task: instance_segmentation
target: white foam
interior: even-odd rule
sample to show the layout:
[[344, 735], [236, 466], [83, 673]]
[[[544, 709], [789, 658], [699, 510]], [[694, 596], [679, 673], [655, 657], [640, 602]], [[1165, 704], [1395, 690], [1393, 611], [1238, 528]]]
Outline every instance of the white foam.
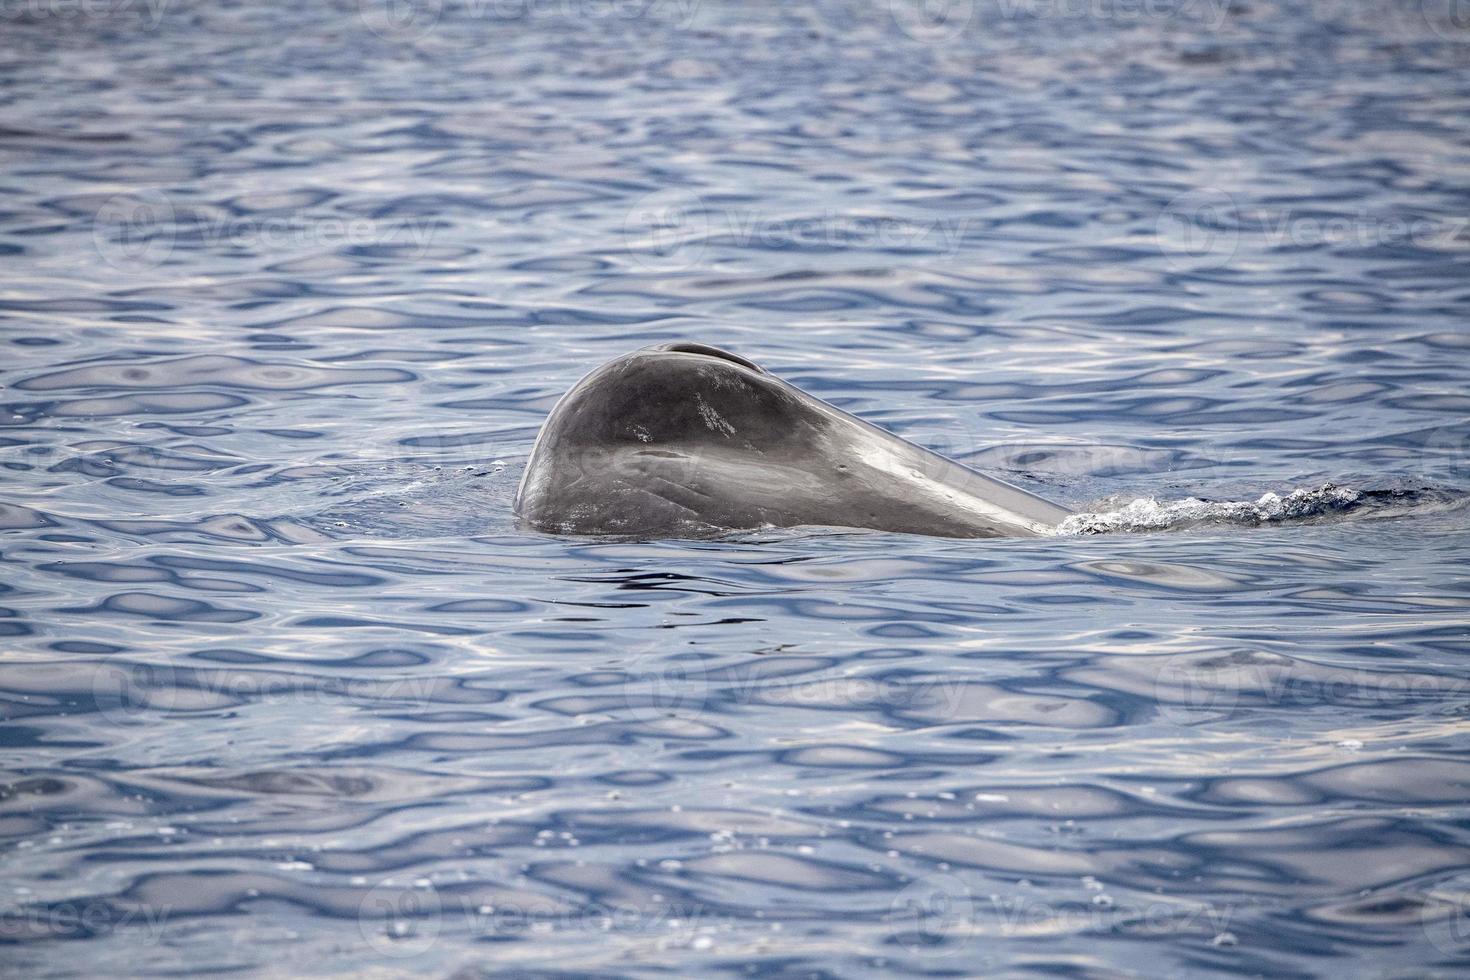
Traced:
[[1330, 483], [1317, 488], [1294, 490], [1284, 496], [1269, 491], [1254, 501], [1214, 502], [1191, 498], [1175, 501], [1160, 501], [1155, 498], [1138, 498], [1114, 510], [1072, 515], [1059, 524], [1054, 533], [1061, 535], [1076, 535], [1169, 529], [1204, 523], [1237, 524], [1253, 525], [1315, 516], [1342, 509], [1359, 501], [1362, 495], [1359, 491]]

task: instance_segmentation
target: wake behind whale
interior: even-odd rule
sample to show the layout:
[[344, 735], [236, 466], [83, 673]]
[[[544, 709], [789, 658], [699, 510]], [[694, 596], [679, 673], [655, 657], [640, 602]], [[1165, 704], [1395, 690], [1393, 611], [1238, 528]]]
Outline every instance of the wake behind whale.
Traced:
[[1260, 526], [1328, 521], [1339, 518], [1393, 517], [1435, 509], [1450, 509], [1466, 505], [1465, 496], [1443, 488], [1425, 487], [1360, 490], [1329, 483], [1313, 488], [1299, 488], [1283, 494], [1268, 491], [1255, 500], [1231, 501], [1212, 501], [1194, 497], [1165, 502], [1153, 497], [1137, 498], [1098, 511], [1074, 513], [1055, 528], [1058, 535], [1085, 535], [1183, 530], [1203, 526]]

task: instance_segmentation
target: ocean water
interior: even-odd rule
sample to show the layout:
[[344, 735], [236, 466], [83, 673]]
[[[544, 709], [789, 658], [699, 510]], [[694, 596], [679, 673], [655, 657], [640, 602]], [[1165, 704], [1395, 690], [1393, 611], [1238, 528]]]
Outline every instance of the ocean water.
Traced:
[[[1470, 965], [1470, 23], [1450, 0], [982, 0], [747, 4], [710, 0], [492, 0], [285, 4], [18, 0], [0, 6], [0, 973], [31, 978], [108, 975], [347, 976], [1453, 976]], [[508, 508], [534, 436], [553, 402], [587, 369], [639, 345], [683, 338], [729, 347], [823, 399], [1078, 511], [1057, 536], [970, 542], [825, 528], [745, 532], [715, 541], [561, 539], [520, 528]]]

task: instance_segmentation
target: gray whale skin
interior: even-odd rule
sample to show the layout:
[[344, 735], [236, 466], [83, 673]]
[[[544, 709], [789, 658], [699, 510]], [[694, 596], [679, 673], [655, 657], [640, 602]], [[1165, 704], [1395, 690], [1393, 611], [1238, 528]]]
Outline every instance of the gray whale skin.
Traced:
[[704, 537], [740, 529], [824, 525], [953, 537], [1039, 536], [1048, 533], [1070, 513], [1060, 506], [934, 453], [828, 404], [775, 377], [742, 357], [705, 345], [677, 341], [644, 348], [609, 361], [583, 378], [554, 406], [535, 443], [513, 505], [517, 515], [533, 527], [551, 533], [645, 537]]

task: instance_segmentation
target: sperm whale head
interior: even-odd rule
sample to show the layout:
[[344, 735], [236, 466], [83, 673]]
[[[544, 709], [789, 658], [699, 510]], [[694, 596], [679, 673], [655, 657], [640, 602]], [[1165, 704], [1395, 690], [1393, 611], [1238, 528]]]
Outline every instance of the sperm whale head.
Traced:
[[610, 361], [586, 376], [556, 405], [537, 440], [516, 500], [516, 512], [536, 528], [571, 533], [683, 536], [765, 526], [829, 525], [966, 537], [1045, 534], [1068, 515], [1063, 508], [927, 450], [811, 396], [741, 356], [702, 343], [676, 342], [644, 348]]

